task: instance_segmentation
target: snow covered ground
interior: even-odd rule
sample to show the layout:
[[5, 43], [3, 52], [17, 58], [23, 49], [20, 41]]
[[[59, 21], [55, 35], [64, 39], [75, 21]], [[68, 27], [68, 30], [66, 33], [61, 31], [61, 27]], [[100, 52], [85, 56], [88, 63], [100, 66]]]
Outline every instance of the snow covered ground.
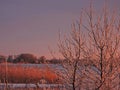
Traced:
[[[13, 84], [9, 83], [7, 86], [7, 87], [11, 89], [24, 88], [41, 88], [45, 90], [47, 89], [51, 89], [52, 90], [54, 89], [57, 90], [54, 88], [58, 88], [58, 90], [65, 90], [64, 86], [60, 84], [21, 84], [23, 83], [19, 84]], [[0, 83], [0, 90], [4, 90], [5, 86], [6, 88], [6, 84], [2, 83]]]

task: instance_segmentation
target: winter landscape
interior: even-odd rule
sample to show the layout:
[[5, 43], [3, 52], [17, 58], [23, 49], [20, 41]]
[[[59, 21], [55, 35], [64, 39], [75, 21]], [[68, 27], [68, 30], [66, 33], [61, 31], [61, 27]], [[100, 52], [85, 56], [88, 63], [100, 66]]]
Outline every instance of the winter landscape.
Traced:
[[120, 90], [120, 11], [120, 5], [120, 0], [65, 0], [5, 0], [1, 0], [0, 3], [0, 90]]

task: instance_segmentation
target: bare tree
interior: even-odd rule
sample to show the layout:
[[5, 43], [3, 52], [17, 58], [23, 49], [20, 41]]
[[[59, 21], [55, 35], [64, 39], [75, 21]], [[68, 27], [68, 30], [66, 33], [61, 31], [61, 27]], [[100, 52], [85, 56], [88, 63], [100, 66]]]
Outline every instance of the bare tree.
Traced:
[[[72, 89], [72, 90], [76, 90], [79, 87], [86, 90], [107, 90], [120, 89], [118, 88], [119, 82], [115, 79], [119, 78], [119, 73], [118, 56], [119, 51], [120, 31], [120, 19], [115, 12], [116, 11], [110, 12], [109, 11], [106, 6], [103, 8], [101, 13], [97, 12], [93, 9], [92, 5], [89, 6], [91, 7], [87, 10], [82, 10], [85, 12], [83, 16], [82, 15], [83, 13], [81, 14], [80, 21], [76, 23], [73, 23], [72, 27], [72, 31], [70, 33], [70, 37], [68, 34], [67, 38], [65, 37], [63, 41], [59, 40], [59, 48], [60, 52], [65, 59], [65, 63], [64, 61], [62, 65], [64, 69], [64, 70], [61, 76], [65, 84], [70, 87], [71, 85]], [[83, 35], [82, 31], [85, 30], [87, 36], [83, 38]]]
[[[113, 84], [115, 83], [114, 81], [117, 75], [117, 73], [116, 73], [118, 69], [117, 64], [117, 60], [119, 47], [120, 35], [120, 18], [116, 16], [115, 12], [113, 11], [111, 14], [109, 11], [106, 7], [106, 5], [103, 9], [101, 13], [95, 12], [91, 5], [90, 8], [88, 11], [85, 11], [86, 16], [88, 24], [87, 25], [83, 25], [88, 31], [89, 36], [88, 39], [90, 43], [88, 44], [90, 49], [88, 50], [92, 50], [92, 55], [94, 55], [93, 57], [89, 56], [93, 62], [97, 72], [96, 74], [94, 73], [92, 73], [94, 77], [92, 78], [90, 78], [94, 80], [95, 87], [95, 90], [113, 90], [113, 87], [114, 89], [116, 85]], [[87, 72], [89, 72], [89, 68], [88, 67]], [[89, 76], [91, 76], [90, 74]]]
[[63, 60], [62, 64], [63, 70], [62, 74], [60, 71], [59, 75], [60, 75], [63, 82], [66, 86], [67, 88], [74, 90], [79, 87], [81, 82], [80, 79], [81, 78], [82, 80], [82, 74], [78, 72], [80, 68], [80, 65], [82, 65], [81, 60], [83, 58], [84, 44], [85, 43], [83, 37], [81, 29], [82, 17], [82, 13], [81, 15], [80, 22], [78, 23], [73, 23], [72, 25], [72, 29], [70, 33], [67, 37], [65, 35], [64, 40], [61, 40], [61, 36], [60, 34], [59, 45], [58, 43], [60, 53], [61, 53], [65, 60]]
[[5, 58], [5, 90], [8, 90], [8, 67], [7, 62], [7, 58]]

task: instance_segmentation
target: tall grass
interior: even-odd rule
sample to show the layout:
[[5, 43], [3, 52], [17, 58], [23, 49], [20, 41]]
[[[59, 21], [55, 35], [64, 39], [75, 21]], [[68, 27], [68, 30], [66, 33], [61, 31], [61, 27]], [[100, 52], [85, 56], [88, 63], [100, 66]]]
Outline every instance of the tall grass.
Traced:
[[[58, 79], [57, 75], [53, 72], [55, 71], [47, 67], [41, 69], [36, 67], [24, 67], [20, 65], [17, 66], [17, 67], [13, 65], [14, 66], [8, 66], [7, 75], [7, 79], [8, 83], [41, 83], [41, 81], [42, 79], [46, 81], [45, 83], [50, 84], [54, 83], [54, 84], [59, 82], [57, 81]], [[5, 69], [5, 65], [0, 65], [0, 82], [3, 83], [5, 82], [5, 76], [6, 72]]]

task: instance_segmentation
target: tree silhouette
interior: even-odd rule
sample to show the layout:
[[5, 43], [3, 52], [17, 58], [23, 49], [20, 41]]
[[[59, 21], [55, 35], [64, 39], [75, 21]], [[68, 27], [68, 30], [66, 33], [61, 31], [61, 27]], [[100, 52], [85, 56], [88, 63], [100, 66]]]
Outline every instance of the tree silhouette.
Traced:
[[[118, 89], [119, 84], [118, 80], [119, 76], [119, 63], [118, 65], [119, 57], [119, 51], [120, 31], [120, 18], [117, 13], [114, 12], [116, 11], [110, 12], [109, 11], [106, 5], [105, 6], [102, 10], [101, 13], [96, 11], [95, 10], [91, 4], [90, 5], [89, 9], [84, 9], [81, 14], [80, 19], [77, 23], [73, 23], [72, 28], [72, 32], [71, 30], [70, 34], [65, 36], [64, 40], [59, 39], [59, 50], [63, 57], [65, 58], [66, 62], [63, 62], [62, 65], [64, 69], [63, 68], [63, 73], [59, 73], [65, 84], [71, 88], [69, 89], [76, 90], [79, 88], [87, 90], [87, 89], [98, 90], [111, 90], [116, 89], [114, 90], [120, 89], [119, 87]], [[85, 32], [86, 37], [84, 36], [83, 31]]]
[[30, 54], [20, 54], [14, 61], [15, 63], [19, 62], [28, 63], [35, 63], [37, 59], [34, 55]]

